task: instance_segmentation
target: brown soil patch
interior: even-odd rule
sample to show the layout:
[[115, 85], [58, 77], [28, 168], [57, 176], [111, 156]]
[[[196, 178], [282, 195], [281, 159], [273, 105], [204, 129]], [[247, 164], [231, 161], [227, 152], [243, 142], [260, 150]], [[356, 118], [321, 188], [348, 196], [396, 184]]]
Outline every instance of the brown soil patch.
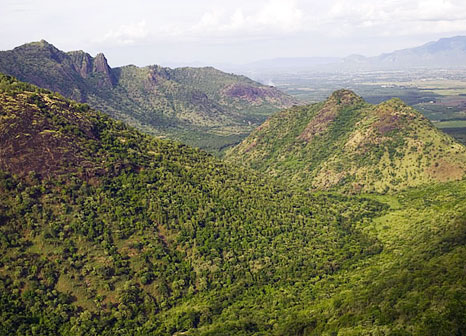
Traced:
[[428, 170], [428, 174], [433, 178], [439, 181], [444, 182], [452, 180], [458, 180], [462, 178], [466, 174], [465, 167], [461, 167], [460, 165], [442, 160], [431, 166]]

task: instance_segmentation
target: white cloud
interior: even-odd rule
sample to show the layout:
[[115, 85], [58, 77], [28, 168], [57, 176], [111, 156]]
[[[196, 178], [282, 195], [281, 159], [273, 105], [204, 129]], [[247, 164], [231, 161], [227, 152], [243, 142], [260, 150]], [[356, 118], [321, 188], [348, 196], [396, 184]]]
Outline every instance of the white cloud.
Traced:
[[122, 25], [115, 29], [111, 30], [104, 35], [103, 38], [97, 40], [97, 42], [107, 42], [114, 43], [118, 45], [131, 45], [145, 39], [149, 36], [149, 30], [145, 20], [135, 23]]
[[413, 16], [414, 20], [437, 21], [447, 21], [462, 20], [466, 19], [465, 5], [464, 1], [446, 0], [425, 0], [423, 1], [418, 1], [415, 9], [411, 14], [417, 14], [417, 16]]
[[[186, 1], [182, 17], [174, 11], [167, 9], [163, 10], [164, 16], [156, 15], [163, 12], [155, 7], [145, 13], [138, 11], [142, 21], [123, 24], [104, 33], [101, 38], [93, 42], [116, 46], [163, 42], [177, 43], [184, 42], [202, 42], [216, 44], [227, 44], [234, 41], [263, 40], [292, 37], [302, 33], [323, 38], [394, 37], [399, 36], [439, 34], [466, 30], [466, 3], [462, 0], [359, 0], [355, 1], [343, 0], [329, 0], [324, 2], [315, 0], [237, 0], [233, 2], [213, 2], [200, 0], [197, 7]], [[179, 3], [183, 0], [172, 0]]]
[[236, 8], [233, 12], [223, 9], [218, 8], [207, 11], [196, 24], [190, 27], [183, 33], [198, 35], [211, 35], [216, 36], [224, 34], [230, 35], [235, 34], [240, 34], [244, 37], [248, 35], [280, 33], [289, 33], [297, 31], [302, 27], [303, 19], [303, 11], [297, 7], [296, 1], [290, 0], [268, 0], [262, 4], [259, 8], [248, 9], [241, 7]]
[[303, 14], [301, 10], [296, 7], [296, 3], [294, 1], [280, 0], [271, 0], [264, 8], [263, 10], [258, 13], [256, 17], [253, 16], [252, 19], [257, 20], [258, 24], [260, 24], [266, 27], [279, 27], [285, 31], [294, 31], [300, 28], [302, 21]]
[[415, 0], [411, 1], [395, 0], [376, 1], [370, 0], [359, 0], [356, 4], [341, 0], [333, 1], [332, 6], [325, 15], [328, 28], [327, 33], [333, 35], [349, 36], [370, 29], [369, 33], [382, 36], [402, 36], [414, 34], [431, 34], [462, 30], [466, 29], [466, 5], [464, 0]]

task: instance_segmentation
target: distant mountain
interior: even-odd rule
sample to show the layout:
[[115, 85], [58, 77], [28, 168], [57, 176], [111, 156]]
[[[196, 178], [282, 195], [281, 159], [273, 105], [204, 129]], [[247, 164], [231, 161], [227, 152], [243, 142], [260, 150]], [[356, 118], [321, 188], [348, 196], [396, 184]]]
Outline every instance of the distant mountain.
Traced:
[[246, 166], [270, 173], [289, 183], [305, 186], [311, 189], [334, 190], [349, 192], [384, 192], [404, 189], [408, 187], [435, 182], [462, 179], [466, 174], [466, 147], [451, 138], [437, 129], [421, 114], [398, 99], [392, 99], [378, 105], [371, 105], [349, 90], [340, 90], [335, 92], [324, 102], [307, 106], [293, 107], [278, 113], [271, 117], [239, 145], [227, 153], [227, 162], [243, 162]]
[[296, 57], [269, 59], [254, 62], [242, 65], [225, 67], [226, 70], [261, 78], [260, 74], [279, 72], [324, 72], [347, 71], [394, 70], [401, 70], [421, 68], [466, 68], [466, 36], [455, 36], [457, 37], [443, 38], [434, 42], [430, 42], [418, 47], [405, 49], [383, 54], [373, 57], [368, 57], [361, 55], [352, 55], [345, 57]]
[[431, 67], [440, 68], [466, 68], [466, 36], [455, 36], [457, 37], [443, 38], [434, 42], [430, 42], [418, 47], [411, 48], [395, 51], [391, 53], [387, 53], [374, 57], [360, 57], [356, 59], [352, 57], [345, 58], [341, 67], [343, 69], [354, 69], [352, 70], [362, 69], [375, 70], [380, 69], [387, 70], [410, 69]]
[[225, 73], [210, 67], [202, 68], [183, 68], [171, 69], [153, 65], [141, 68], [131, 65], [111, 69], [103, 53], [93, 57], [82, 51], [63, 52], [43, 40], [43, 41], [26, 44], [9, 51], [0, 51], [0, 71], [36, 85], [58, 92], [67, 97], [86, 103], [116, 118], [129, 123], [149, 133], [173, 138], [214, 151], [237, 142], [271, 113], [294, 103], [294, 99], [274, 88], [257, 83], [245, 77]]

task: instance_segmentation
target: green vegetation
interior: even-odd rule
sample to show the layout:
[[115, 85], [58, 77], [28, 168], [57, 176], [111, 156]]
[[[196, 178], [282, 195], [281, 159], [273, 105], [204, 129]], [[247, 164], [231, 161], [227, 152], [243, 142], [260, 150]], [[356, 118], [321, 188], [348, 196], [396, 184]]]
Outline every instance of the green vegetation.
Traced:
[[[232, 167], [197, 149], [145, 135], [82, 104], [71, 101], [49, 91], [0, 75], [0, 335], [439, 335], [460, 335], [465, 329], [466, 277], [464, 263], [466, 232], [466, 180], [439, 184], [387, 196], [369, 194], [352, 197], [327, 193], [311, 194], [297, 189], [293, 190], [250, 170]], [[354, 124], [356, 109], [347, 108], [339, 125]], [[338, 100], [358, 106], [368, 106], [359, 98], [342, 95]], [[336, 130], [332, 137], [340, 137]]]
[[334, 190], [346, 192], [383, 192], [401, 190], [409, 187], [441, 181], [460, 179], [466, 174], [466, 148], [438, 130], [421, 114], [398, 99], [392, 99], [378, 105], [370, 105], [349, 90], [339, 90], [332, 94], [325, 102], [301, 107], [295, 107], [281, 112], [270, 118], [238, 146], [229, 151], [226, 159], [230, 162], [241, 162], [246, 166], [270, 173], [287, 183], [312, 189]]
[[225, 148], [236, 144], [274, 112], [281, 108], [287, 107], [294, 103], [294, 99], [271, 87], [262, 85], [245, 77], [225, 73], [210, 67], [202, 68], [183, 68], [173, 69], [156, 66], [149, 66], [141, 68], [132, 65], [111, 69], [102, 53], [93, 58], [83, 51], [64, 53], [45, 41], [22, 45], [10, 51], [0, 52], [0, 71], [36, 85], [58, 92], [66, 97], [87, 103], [94, 108], [98, 109], [147, 133], [179, 140], [191, 145], [204, 148], [218, 155]]

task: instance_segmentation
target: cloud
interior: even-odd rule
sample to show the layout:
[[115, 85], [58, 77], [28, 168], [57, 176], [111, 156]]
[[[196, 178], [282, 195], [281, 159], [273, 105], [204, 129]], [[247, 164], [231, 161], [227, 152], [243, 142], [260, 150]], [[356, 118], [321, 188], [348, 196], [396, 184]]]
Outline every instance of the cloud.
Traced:
[[[329, 0], [324, 2], [315, 0], [237, 0], [233, 2], [213, 2], [201, 0], [196, 5], [185, 2], [185, 11], [181, 14], [168, 8], [163, 10], [164, 16], [153, 17], [155, 13], [162, 13], [161, 9], [155, 7], [147, 11], [137, 11], [136, 15], [140, 15], [140, 20], [122, 24], [102, 34], [103, 37], [93, 42], [120, 46], [147, 43], [165, 42], [169, 43], [202, 42], [206, 44], [225, 44], [242, 41], [255, 40], [271, 41], [277, 39], [308, 35], [323, 39], [330, 38], [389, 37], [451, 33], [464, 31], [466, 26], [466, 5], [463, 0], [360, 0], [356, 1], [340, 0]], [[172, 0], [179, 3], [185, 1]]]
[[153, 62], [154, 57], [162, 59], [213, 59], [225, 60], [266, 58], [279, 56], [326, 55], [358, 53], [373, 55], [377, 53], [416, 45], [442, 37], [457, 35], [466, 35], [466, 1], [462, 0], [243, 0], [228, 1], [224, 0], [184, 0], [156, 1], [134, 0], [129, 8], [124, 0], [86, 0], [62, 3], [57, 0], [4, 0], [5, 4], [0, 12], [0, 17], [5, 24], [0, 32], [0, 44], [5, 50], [24, 42], [45, 38], [65, 50], [84, 49], [93, 52], [103, 51], [117, 55], [125, 49], [132, 58], [135, 51], [152, 50], [151, 55], [142, 56]]
[[111, 30], [104, 35], [103, 38], [98, 39], [96, 42], [107, 42], [119, 45], [131, 45], [146, 39], [149, 35], [149, 29], [147, 25], [145, 20], [135, 23], [122, 25], [115, 29]]
[[197, 35], [211, 35], [215, 36], [240, 34], [244, 37], [249, 35], [279, 33], [289, 33], [297, 31], [302, 27], [303, 19], [303, 11], [297, 7], [296, 1], [290, 0], [269, 0], [258, 8], [252, 9], [247, 9], [242, 7], [236, 8], [233, 12], [223, 9], [212, 9], [203, 14], [198, 23], [188, 28], [185, 33]]
[[466, 26], [466, 7], [463, 0], [416, 0], [412, 1], [394, 0], [377, 1], [367, 0], [359, 0], [357, 4], [341, 0], [336, 0], [325, 15], [328, 28], [327, 34], [347, 36], [366, 30], [374, 35], [387, 36], [402, 36], [416, 34], [427, 34], [440, 33], [452, 31], [464, 30]]

